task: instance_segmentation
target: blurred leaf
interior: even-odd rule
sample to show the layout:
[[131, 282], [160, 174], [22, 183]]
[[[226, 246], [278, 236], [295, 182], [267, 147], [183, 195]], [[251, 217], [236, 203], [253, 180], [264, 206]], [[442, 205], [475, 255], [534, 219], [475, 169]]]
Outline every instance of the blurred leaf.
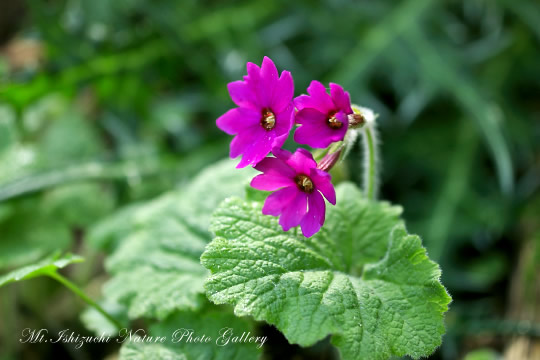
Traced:
[[[20, 119], [25, 136], [36, 138], [40, 137], [44, 131], [47, 132], [49, 126], [52, 126], [52, 132], [57, 131], [58, 126], [56, 121], [60, 118], [69, 119], [69, 114], [67, 113], [73, 110], [69, 105], [66, 97], [59, 93], [51, 92], [33, 103], [28, 105], [24, 110]], [[74, 136], [83, 136], [87, 134], [77, 134]], [[61, 130], [63, 124], [61, 124], [59, 130]], [[57, 145], [61, 146], [62, 142]], [[65, 124], [69, 126], [69, 123]], [[75, 120], [80, 121], [80, 119]]]
[[[86, 328], [92, 331], [98, 336], [103, 334], [114, 337], [118, 336], [118, 330], [117, 326], [99, 312], [93, 307], [87, 307], [81, 315], [80, 318]], [[126, 324], [126, 328], [128, 328], [129, 320], [126, 315], [126, 311], [125, 307], [119, 304], [108, 301], [103, 301], [98, 303], [105, 311], [122, 324]]]
[[447, 170], [446, 180], [439, 195], [429, 220], [428, 238], [430, 239], [428, 246], [429, 252], [432, 259], [439, 261], [447, 246], [446, 242], [449, 238], [450, 228], [455, 221], [454, 216], [462, 200], [465, 196], [475, 153], [477, 146], [477, 141], [478, 137], [471, 125], [464, 120], [459, 128], [457, 146]]
[[[55, 166], [65, 165], [67, 163], [84, 161], [94, 157], [101, 152], [101, 143], [96, 133], [96, 129], [76, 110], [67, 106], [63, 97], [54, 94], [42, 99], [39, 103], [25, 111], [22, 128], [24, 134], [18, 134], [18, 142], [13, 142], [2, 151], [0, 151], [0, 193], [3, 184], [10, 182], [17, 183], [19, 179], [24, 177], [34, 172]], [[28, 141], [23, 142], [23, 138], [33, 139], [32, 143]], [[6, 199], [0, 195], [0, 200]]]
[[[150, 173], [155, 173], [160, 167], [155, 163], [155, 159], [149, 157], [146, 159], [129, 160], [124, 162], [107, 162], [93, 161], [81, 164], [74, 164], [70, 166], [62, 166], [57, 169], [45, 170], [26, 175], [0, 184], [0, 201], [43, 190], [56, 186], [68, 184], [74, 182], [82, 182], [92, 180], [101, 180], [144, 176]], [[30, 157], [31, 152], [25, 153], [24, 154], [22, 148], [19, 152], [21, 157]]]
[[41, 203], [42, 211], [50, 214], [60, 221], [64, 222], [73, 226], [83, 228], [94, 223], [113, 210], [115, 205], [113, 197], [99, 185], [90, 183], [83, 183], [69, 185], [54, 189], [45, 195]]
[[11, 108], [4, 106], [0, 106], [0, 159], [2, 153], [13, 145], [18, 138], [15, 121], [15, 115]]
[[535, 33], [536, 37], [540, 40], [540, 8], [539, 4], [531, 1], [525, 1], [521, 0], [517, 1], [509, 0], [497, 0], [500, 2], [510, 10], [519, 16]]
[[199, 258], [206, 244], [211, 238], [208, 230], [210, 215], [220, 201], [228, 196], [243, 193], [251, 171], [232, 171], [235, 162], [226, 160], [209, 167], [180, 189], [168, 193], [155, 200], [129, 208], [108, 219], [90, 234], [90, 241], [99, 244], [110, 243], [112, 238], [120, 243], [106, 263], [108, 271], [114, 276], [105, 286], [104, 295], [106, 300], [117, 303], [126, 304], [130, 318], [146, 317], [163, 319], [176, 310], [197, 309], [204, 303], [204, 291], [202, 285], [207, 275], [207, 270], [200, 265]]
[[41, 276], [48, 276], [55, 273], [59, 269], [61, 269], [73, 263], [78, 263], [83, 261], [83, 258], [76, 255], [68, 254], [62, 257], [55, 255], [45, 259], [35, 264], [24, 267], [13, 271], [5, 275], [0, 277], [0, 287], [1, 287], [10, 283], [26, 280]]
[[151, 186], [150, 177], [154, 176], [160, 178], [167, 177], [168, 183], [158, 189], [168, 188], [181, 179], [187, 178], [198, 171], [204, 166], [222, 157], [221, 149], [226, 145], [225, 141], [216, 141], [200, 146], [197, 150], [184, 157], [176, 158], [161, 154], [143, 152], [125, 156], [118, 161], [92, 160], [84, 161], [80, 159], [61, 164], [44, 164], [37, 161], [37, 156], [34, 149], [15, 146], [4, 153], [0, 153], [0, 169], [5, 171], [5, 179], [0, 171], [0, 202], [62, 185], [78, 182], [86, 182], [96, 180], [108, 180], [123, 179], [130, 185], [130, 189], [135, 193], [144, 191], [146, 186]]
[[[241, 342], [237, 343], [232, 342], [234, 336], [244, 336], [245, 338], [256, 337], [253, 328], [248, 320], [236, 317], [232, 313], [223, 311], [210, 306], [203, 312], [179, 312], [159, 323], [151, 327], [150, 332], [151, 336], [163, 336], [167, 338], [165, 344], [157, 346], [155, 344], [127, 342], [123, 346], [120, 352], [120, 360], [164, 358], [168, 355], [172, 359], [204, 360], [208, 359], [221, 360], [243, 360], [258, 359], [260, 343]], [[187, 341], [187, 334], [181, 342], [172, 342], [174, 331], [189, 331], [187, 329], [192, 329], [193, 337], [205, 335], [211, 339], [209, 343], [198, 343]], [[180, 332], [176, 338], [180, 339]], [[231, 328], [230, 332], [224, 331]]]
[[67, 249], [70, 244], [71, 238], [71, 230], [61, 221], [55, 218], [54, 214], [47, 214], [41, 211], [36, 211], [36, 203], [31, 200], [26, 200], [16, 204], [6, 204], [0, 205], [0, 208], [4, 208], [6, 212], [0, 220], [0, 268], [18, 266], [35, 261], [53, 251]]
[[368, 68], [387, 47], [403, 32], [410, 27], [416, 24], [418, 20], [427, 9], [434, 4], [429, 0], [407, 0], [402, 2], [387, 15], [377, 25], [373, 27], [362, 37], [357, 46], [348, 52], [343, 58], [342, 62], [335, 67], [337, 70], [328, 78], [333, 81], [337, 81], [347, 87], [359, 79], [358, 78], [366, 75]]
[[137, 48], [118, 52], [111, 54], [101, 54], [71, 67], [65, 69], [61, 72], [59, 78], [52, 74], [42, 73], [33, 78], [30, 83], [16, 83], [4, 85], [0, 84], [0, 97], [14, 106], [19, 109], [47, 94], [56, 91], [74, 89], [82, 83], [98, 76], [114, 75], [122, 71], [134, 71], [155, 61], [166, 52], [168, 46], [162, 41], [157, 40], [139, 44]]
[[496, 281], [500, 281], [509, 270], [506, 257], [500, 253], [487, 253], [483, 257], [475, 259], [471, 262], [467, 268], [468, 272], [467, 276], [468, 280], [464, 279], [463, 281], [465, 282], [469, 281], [473, 283], [473, 288], [477, 291], [479, 291], [493, 285]]
[[188, 360], [187, 356], [181, 352], [158, 343], [157, 344], [149, 343], [151, 344], [146, 344], [139, 342], [128, 342], [122, 349], [120, 353], [120, 359], [127, 360], [161, 359], [174, 360]]
[[[21, 176], [27, 173], [36, 166], [36, 160], [37, 156], [34, 147], [23, 146], [19, 144], [15, 144], [9, 147], [4, 151], [0, 153], [0, 182], [5, 183], [10, 181], [17, 176]], [[0, 199], [4, 201], [4, 198]]]
[[484, 137], [492, 153], [493, 160], [496, 165], [500, 185], [503, 191], [508, 194], [512, 192], [514, 187], [513, 168], [508, 146], [502, 131], [502, 112], [496, 105], [485, 100], [480, 90], [457, 69], [453, 67], [452, 63], [444, 60], [438, 51], [434, 49], [417, 27], [411, 27], [407, 33], [407, 41], [415, 51], [427, 74], [435, 81], [449, 94], [453, 94], [464, 110], [464, 114], [470, 114], [476, 122]]
[[86, 119], [76, 112], [68, 112], [51, 123], [37, 143], [39, 151], [38, 160], [49, 164], [63, 164], [71, 161], [83, 161], [94, 157], [101, 152], [100, 140], [95, 132], [96, 130]]
[[479, 349], [470, 352], [466, 354], [463, 360], [496, 360], [501, 359], [501, 357], [498, 353], [491, 349]]

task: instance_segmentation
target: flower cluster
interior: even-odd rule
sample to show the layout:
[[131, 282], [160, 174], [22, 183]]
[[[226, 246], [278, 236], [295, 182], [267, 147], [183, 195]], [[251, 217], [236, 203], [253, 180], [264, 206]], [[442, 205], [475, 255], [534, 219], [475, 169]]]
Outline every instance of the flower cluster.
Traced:
[[[251, 183], [251, 187], [265, 191], [273, 191], [265, 201], [262, 212], [267, 215], [280, 216], [279, 222], [285, 232], [300, 224], [303, 235], [309, 237], [318, 232], [324, 223], [326, 206], [324, 198], [334, 206], [336, 202], [335, 191], [328, 172], [339, 158], [340, 150], [330, 153], [317, 164], [310, 152], [300, 147], [294, 153], [281, 149], [295, 123], [299, 125], [295, 130], [294, 139], [298, 144], [308, 145], [313, 148], [327, 148], [333, 143], [343, 141], [349, 128], [361, 124], [363, 120], [361, 114], [355, 114], [351, 106], [349, 94], [339, 85], [330, 83], [330, 95], [319, 81], [312, 81], [307, 90], [308, 95], [300, 95], [294, 99], [294, 83], [290, 72], [284, 70], [280, 75], [271, 59], [265, 57], [261, 66], [247, 62], [247, 74], [242, 80], [229, 83], [228, 88], [232, 100], [238, 107], [231, 109], [217, 119], [218, 128], [230, 135], [235, 135], [230, 145], [230, 158], [242, 157], [237, 168], [242, 168], [250, 165], [262, 173], [254, 178]], [[271, 152], [274, 157], [266, 157]]]

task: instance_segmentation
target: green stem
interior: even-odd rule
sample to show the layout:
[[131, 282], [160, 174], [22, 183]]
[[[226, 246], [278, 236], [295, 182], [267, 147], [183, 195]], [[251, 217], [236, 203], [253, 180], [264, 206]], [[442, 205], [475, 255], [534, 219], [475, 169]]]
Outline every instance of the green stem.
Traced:
[[378, 166], [377, 162], [378, 158], [378, 150], [377, 137], [375, 127], [375, 122], [371, 122], [365, 124], [361, 130], [363, 141], [363, 149], [364, 153], [363, 166], [363, 185], [366, 198], [373, 200], [377, 199], [378, 185]]
[[89, 305], [93, 307], [113, 324], [117, 327], [118, 330], [122, 329], [124, 326], [105, 311], [102, 307], [89, 297], [76, 285], [66, 278], [59, 274], [55, 272], [46, 275], [56, 280], [69, 289], [83, 300]]

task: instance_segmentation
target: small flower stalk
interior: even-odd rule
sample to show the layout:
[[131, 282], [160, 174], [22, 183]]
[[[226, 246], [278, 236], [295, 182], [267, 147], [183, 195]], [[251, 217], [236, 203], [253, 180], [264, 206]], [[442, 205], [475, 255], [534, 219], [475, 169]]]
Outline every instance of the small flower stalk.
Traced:
[[371, 109], [357, 106], [354, 106], [355, 115], [361, 115], [363, 123], [356, 131], [360, 131], [362, 137], [363, 153], [362, 169], [363, 171], [363, 187], [366, 198], [374, 201], [378, 196], [379, 174], [379, 169], [380, 163], [378, 151], [378, 134], [376, 128], [376, 116]]
[[[323, 84], [313, 80], [307, 89], [307, 94], [294, 98], [294, 83], [290, 72], [284, 70], [280, 75], [272, 60], [265, 56], [261, 66], [251, 63], [246, 64], [247, 74], [242, 80], [229, 83], [228, 88], [231, 98], [237, 107], [228, 111], [217, 119], [216, 124], [221, 130], [234, 137], [230, 145], [230, 158], [242, 157], [236, 168], [251, 166], [262, 173], [253, 178], [250, 185], [255, 189], [272, 192], [267, 198], [262, 209], [263, 214], [279, 217], [279, 223], [284, 232], [300, 225], [303, 236], [312, 237], [324, 226], [326, 214], [326, 203], [336, 205], [336, 195], [329, 171], [347, 156], [360, 134], [364, 144], [364, 188], [367, 198], [374, 199], [377, 192], [377, 140], [374, 123], [376, 117], [370, 109], [351, 105], [350, 96], [339, 84], [330, 83], [328, 92]], [[294, 139], [298, 144], [324, 150], [324, 157], [317, 163], [310, 151], [300, 148], [292, 153], [282, 148], [295, 124]]]

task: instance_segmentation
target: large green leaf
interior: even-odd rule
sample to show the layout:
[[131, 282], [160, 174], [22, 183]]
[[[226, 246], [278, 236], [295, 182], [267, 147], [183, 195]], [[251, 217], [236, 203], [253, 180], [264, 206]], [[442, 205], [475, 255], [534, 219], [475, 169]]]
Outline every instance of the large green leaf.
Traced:
[[[121, 360], [166, 359], [205, 360], [209, 359], [218, 360], [249, 360], [258, 358], [260, 346], [267, 340], [256, 334], [248, 320], [235, 317], [231, 312], [226, 312], [211, 305], [199, 312], [180, 312], [153, 326], [150, 330], [150, 336], [159, 337], [165, 337], [166, 341], [162, 344], [153, 344], [137, 342], [127, 340], [120, 353]], [[193, 342], [188, 339], [189, 330], [193, 330], [192, 338], [204, 336], [209, 341], [204, 343]], [[237, 338], [240, 342], [234, 342]], [[185, 329], [188, 333], [184, 334]]]
[[265, 320], [281, 330], [290, 342], [308, 346], [332, 334], [332, 342], [339, 348], [344, 359], [385, 359], [393, 355], [401, 356], [407, 354], [416, 358], [430, 354], [441, 342], [441, 337], [444, 332], [443, 315], [451, 299], [439, 281], [440, 273], [438, 265], [429, 260], [419, 238], [406, 232], [403, 222], [399, 218], [401, 208], [365, 200], [357, 188], [349, 184], [338, 186], [338, 206], [329, 208], [326, 223], [321, 232], [313, 238], [306, 238], [293, 231], [284, 233], [275, 218], [261, 215], [261, 202], [246, 202], [237, 198], [228, 199], [215, 211], [212, 227], [217, 236], [208, 246], [201, 259], [203, 264], [212, 272], [206, 283], [207, 295], [213, 302], [234, 304], [236, 315], [252, 315], [258, 320]]
[[91, 242], [102, 244], [118, 242], [118, 245], [106, 263], [107, 270], [114, 276], [105, 286], [104, 295], [107, 301], [127, 305], [129, 318], [147, 317], [164, 319], [176, 310], [197, 309], [205, 302], [203, 283], [208, 274], [207, 270], [201, 266], [199, 258], [205, 246], [211, 239], [208, 229], [211, 213], [227, 195], [242, 195], [252, 170], [231, 171], [234, 167], [234, 161], [226, 160], [208, 168], [186, 185], [155, 200], [127, 208], [98, 226], [91, 234]]

